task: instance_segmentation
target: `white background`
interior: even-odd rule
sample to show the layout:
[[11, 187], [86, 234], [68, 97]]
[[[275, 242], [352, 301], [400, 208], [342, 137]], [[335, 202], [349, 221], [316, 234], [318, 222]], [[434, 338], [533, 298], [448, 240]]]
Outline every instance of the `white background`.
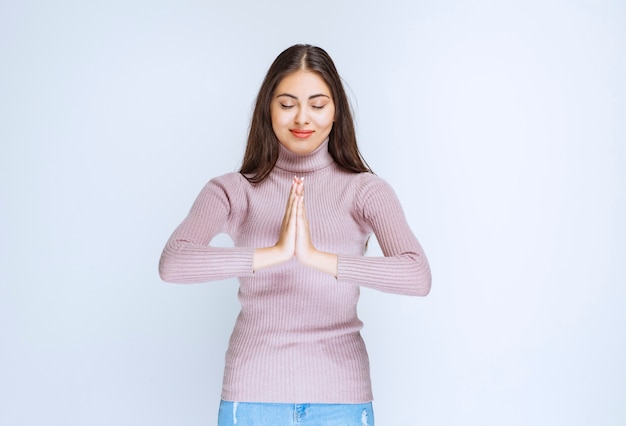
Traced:
[[355, 111], [361, 148], [370, 165], [397, 190], [411, 225], [429, 255], [434, 277], [432, 293], [423, 300], [364, 290], [359, 310], [371, 358], [378, 425], [622, 425], [626, 423], [625, 255], [626, 77], [626, 6], [620, 1], [347, 1], [292, 2], [159, 0], [121, 1], [1, 1], [0, 12], [0, 425], [215, 425], [226, 344], [238, 309], [236, 280], [191, 286], [165, 284], [158, 277], [157, 264], [163, 245], [208, 179], [239, 168], [253, 102], [268, 65], [281, 50], [300, 41], [322, 46], [332, 55], [347, 85]]

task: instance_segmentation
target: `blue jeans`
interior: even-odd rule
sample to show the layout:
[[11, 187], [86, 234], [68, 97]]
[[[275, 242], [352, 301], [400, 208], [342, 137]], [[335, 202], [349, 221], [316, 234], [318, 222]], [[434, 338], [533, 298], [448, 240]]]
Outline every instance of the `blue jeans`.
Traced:
[[356, 404], [306, 404], [233, 402], [221, 400], [218, 419], [218, 426], [288, 426], [296, 425], [309, 426], [374, 426], [374, 419], [372, 403]]

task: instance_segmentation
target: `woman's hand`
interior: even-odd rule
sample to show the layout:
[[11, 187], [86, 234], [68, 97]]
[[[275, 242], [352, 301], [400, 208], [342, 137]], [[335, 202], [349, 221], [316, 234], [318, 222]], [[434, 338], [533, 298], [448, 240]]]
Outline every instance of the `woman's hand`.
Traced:
[[[295, 254], [297, 201], [297, 189], [300, 184], [301, 187], [301, 179], [294, 177], [286, 205], [278, 240], [274, 246], [255, 249], [253, 261], [253, 269], [254, 271], [283, 263], [290, 260]], [[299, 192], [302, 193], [302, 187]]]
[[296, 258], [302, 263], [307, 265], [311, 264], [310, 259], [315, 256], [315, 252], [316, 250], [311, 241], [309, 225], [306, 215], [304, 200], [304, 186], [302, 178], [300, 178], [296, 187], [296, 198], [295, 202], [296, 218], [296, 230], [295, 253]]
[[302, 194], [302, 183], [300, 178], [294, 177], [288, 198], [281, 226], [279, 238], [274, 247], [276, 248], [278, 253], [283, 255], [281, 257], [287, 260], [291, 259], [295, 253], [295, 247], [297, 228], [297, 213], [298, 193]]
[[336, 277], [337, 273], [337, 255], [320, 251], [316, 249], [312, 242], [310, 235], [310, 230], [305, 208], [304, 195], [304, 184], [301, 178], [299, 184], [296, 188], [296, 229], [295, 256], [299, 262], [309, 267], [317, 269], [330, 274]]
[[304, 265], [326, 272], [334, 276], [337, 276], [337, 255], [319, 251], [312, 245], [308, 221], [305, 210], [304, 197], [304, 183], [303, 178], [294, 177], [284, 214], [278, 241], [274, 246], [256, 249], [254, 253], [253, 268], [255, 270], [277, 265], [288, 261], [295, 255], [297, 260]]

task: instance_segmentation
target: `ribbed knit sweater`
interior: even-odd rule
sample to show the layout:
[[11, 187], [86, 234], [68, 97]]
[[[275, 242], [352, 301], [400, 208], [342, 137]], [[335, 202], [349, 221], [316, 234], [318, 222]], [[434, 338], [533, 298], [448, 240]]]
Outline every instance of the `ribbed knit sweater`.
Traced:
[[[386, 292], [409, 295], [425, 295], [429, 292], [431, 279], [429, 266], [423, 250], [409, 227], [395, 193], [386, 182], [372, 174], [349, 172], [335, 164], [325, 143], [312, 153], [301, 157], [281, 147], [278, 160], [269, 177], [260, 184], [252, 185], [240, 173], [231, 173], [211, 180], [202, 190], [187, 216], [168, 241], [161, 257], [159, 269], [163, 281], [180, 283], [194, 283], [238, 278], [241, 308], [227, 349], [222, 399], [233, 401], [301, 403], [364, 403], [372, 400], [368, 356], [360, 332], [363, 323], [356, 317], [360, 285]], [[275, 245], [277, 241], [287, 199], [294, 175], [304, 176], [306, 212], [313, 244], [317, 249], [339, 255], [337, 277], [303, 266], [294, 259], [281, 265], [253, 272], [253, 249]], [[373, 231], [385, 257], [365, 257], [366, 242]], [[232, 239], [235, 247], [211, 247], [210, 242], [218, 233], [227, 233]]]

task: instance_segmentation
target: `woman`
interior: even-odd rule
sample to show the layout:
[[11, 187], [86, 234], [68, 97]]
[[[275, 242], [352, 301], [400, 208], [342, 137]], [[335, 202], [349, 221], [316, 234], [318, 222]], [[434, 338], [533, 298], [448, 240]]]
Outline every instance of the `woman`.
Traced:
[[[241, 171], [213, 179], [204, 187], [188, 215], [168, 241], [162, 255], [159, 270], [163, 280], [182, 284], [239, 278], [241, 310], [232, 333], [226, 359], [219, 424], [258, 425], [308, 424], [313, 425], [373, 425], [372, 398], [367, 351], [359, 331], [363, 326], [356, 313], [360, 286], [406, 295], [428, 295], [431, 282], [430, 269], [424, 253], [408, 225], [396, 196], [388, 184], [374, 175], [363, 160], [358, 149], [349, 104], [333, 61], [323, 49], [308, 45], [295, 45], [282, 52], [271, 65], [258, 94]], [[376, 236], [385, 257], [367, 257], [363, 255], [372, 231]], [[228, 248], [210, 247], [211, 239], [219, 233], [228, 233], [236, 246]]]

